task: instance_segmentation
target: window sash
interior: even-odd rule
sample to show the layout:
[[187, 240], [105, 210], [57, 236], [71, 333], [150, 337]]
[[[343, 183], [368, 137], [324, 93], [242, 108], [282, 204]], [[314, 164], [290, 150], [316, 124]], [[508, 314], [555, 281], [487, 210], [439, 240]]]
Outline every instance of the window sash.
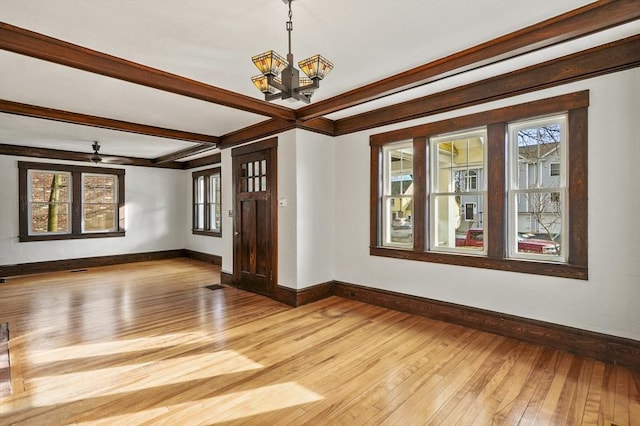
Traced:
[[[545, 261], [550, 262], [566, 263], [569, 258], [568, 210], [569, 210], [567, 180], [568, 136], [567, 113], [524, 120], [509, 123], [507, 129], [509, 164], [508, 172], [509, 174], [508, 185], [506, 189], [508, 201], [507, 224], [507, 254], [509, 258]], [[558, 125], [559, 133], [557, 152], [560, 157], [559, 161], [548, 162], [549, 172], [542, 172], [543, 166], [549, 153], [538, 152], [533, 160], [527, 163], [535, 166], [524, 170], [527, 178], [529, 175], [529, 169], [535, 170], [533, 183], [530, 179], [525, 179], [525, 186], [521, 180], [521, 173], [522, 157], [520, 152], [521, 146], [518, 137], [518, 132], [524, 129], [540, 128]], [[526, 221], [528, 216], [536, 228], [542, 229], [547, 228], [551, 234], [551, 226], [543, 224], [545, 216], [553, 216], [553, 220], [559, 221], [560, 237], [559, 254], [533, 253], [521, 250], [521, 241], [526, 241], [519, 236], [520, 213]], [[559, 194], [560, 200], [560, 213], [553, 211], [554, 203], [550, 200], [553, 193]], [[551, 164], [559, 164], [560, 176], [550, 176]], [[524, 203], [518, 203], [518, 195], [529, 195], [533, 198], [534, 203], [525, 198]], [[547, 213], [548, 205], [552, 210]], [[540, 150], [540, 142], [536, 149]], [[554, 223], [553, 228], [559, 226]]]
[[[89, 233], [112, 232], [117, 231], [118, 225], [118, 176], [109, 174], [87, 173], [82, 173], [82, 233]], [[97, 201], [89, 201], [87, 195], [87, 178], [106, 178], [112, 180], [112, 196], [113, 202]], [[103, 211], [102, 215], [111, 215], [110, 225], [106, 227], [90, 230], [88, 224], [89, 220], [87, 217], [89, 212], [96, 207]]]
[[[464, 220], [462, 209], [464, 202], [476, 202], [478, 224], [473, 228], [483, 228], [485, 235], [488, 231], [484, 216], [488, 209], [487, 190], [487, 179], [480, 179], [480, 170], [487, 171], [487, 130], [485, 127], [453, 132], [430, 137], [428, 143], [430, 158], [428, 173], [431, 184], [428, 198], [429, 236], [426, 246], [427, 251], [483, 256], [487, 256], [487, 243], [485, 238], [481, 249], [476, 246], [460, 246], [458, 240], [466, 236], [466, 230], [463, 226]], [[479, 160], [475, 155], [472, 160], [472, 142], [483, 148]], [[471, 172], [476, 184], [476, 190], [469, 189], [467, 183]], [[449, 220], [442, 220], [440, 213], [446, 213]], [[461, 162], [456, 163], [454, 159], [459, 155]], [[448, 175], [448, 179], [444, 179], [442, 175]]]

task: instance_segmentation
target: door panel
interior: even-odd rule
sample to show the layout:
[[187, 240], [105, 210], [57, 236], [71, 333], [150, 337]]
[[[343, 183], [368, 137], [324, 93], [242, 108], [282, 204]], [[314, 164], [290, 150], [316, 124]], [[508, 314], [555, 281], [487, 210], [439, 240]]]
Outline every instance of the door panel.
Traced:
[[273, 296], [275, 287], [274, 271], [276, 263], [275, 250], [275, 219], [274, 205], [275, 195], [271, 195], [275, 187], [274, 182], [275, 147], [254, 152], [244, 153], [247, 147], [243, 147], [243, 153], [238, 155], [233, 154], [235, 210], [234, 255], [234, 281], [236, 285], [247, 290], [267, 295]]

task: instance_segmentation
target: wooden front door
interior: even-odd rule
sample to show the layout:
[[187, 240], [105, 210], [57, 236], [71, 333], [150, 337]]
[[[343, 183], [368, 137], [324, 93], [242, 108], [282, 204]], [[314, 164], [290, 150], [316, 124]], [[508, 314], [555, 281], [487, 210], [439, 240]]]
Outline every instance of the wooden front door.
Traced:
[[233, 276], [234, 284], [247, 290], [273, 297], [275, 292], [276, 272], [276, 222], [276, 139], [270, 140], [232, 150], [235, 204], [234, 212], [234, 267]]

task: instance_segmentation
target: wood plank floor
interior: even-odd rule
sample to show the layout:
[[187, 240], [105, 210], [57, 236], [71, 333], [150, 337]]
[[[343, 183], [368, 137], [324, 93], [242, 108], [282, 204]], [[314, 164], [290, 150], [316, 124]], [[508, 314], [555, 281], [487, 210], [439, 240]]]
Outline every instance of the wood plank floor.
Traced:
[[202, 287], [220, 281], [217, 267], [185, 258], [89, 269], [85, 271], [45, 274], [11, 279], [0, 287], [0, 321], [9, 323], [13, 395], [0, 399], [0, 425], [39, 425], [84, 424], [128, 425], [147, 424], [170, 425], [225, 424], [288, 425], [376, 425], [492, 425], [602, 425], [609, 420], [618, 425], [640, 425], [640, 372], [437, 321], [335, 297], [294, 309], [269, 299], [232, 288], [211, 291]]

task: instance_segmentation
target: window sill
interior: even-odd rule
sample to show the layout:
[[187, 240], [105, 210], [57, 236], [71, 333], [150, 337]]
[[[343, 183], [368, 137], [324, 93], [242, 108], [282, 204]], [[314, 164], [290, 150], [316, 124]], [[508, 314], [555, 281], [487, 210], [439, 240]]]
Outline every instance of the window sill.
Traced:
[[194, 235], [198, 235], [214, 237], [222, 237], [222, 232], [212, 231], [196, 230], [192, 230], [192, 234]]
[[588, 280], [588, 268], [583, 266], [515, 259], [506, 259], [490, 258], [482, 256], [473, 256], [461, 254], [451, 254], [428, 252], [419, 252], [408, 249], [402, 249], [372, 246], [370, 249], [370, 255], [393, 258], [427, 262], [464, 266], [532, 274], [574, 279]]
[[116, 237], [125, 237], [125, 231], [117, 231], [115, 232], [102, 232], [79, 234], [66, 234], [44, 235], [23, 235], [19, 236], [19, 242], [42, 241], [64, 240], [77, 239], [105, 238]]

